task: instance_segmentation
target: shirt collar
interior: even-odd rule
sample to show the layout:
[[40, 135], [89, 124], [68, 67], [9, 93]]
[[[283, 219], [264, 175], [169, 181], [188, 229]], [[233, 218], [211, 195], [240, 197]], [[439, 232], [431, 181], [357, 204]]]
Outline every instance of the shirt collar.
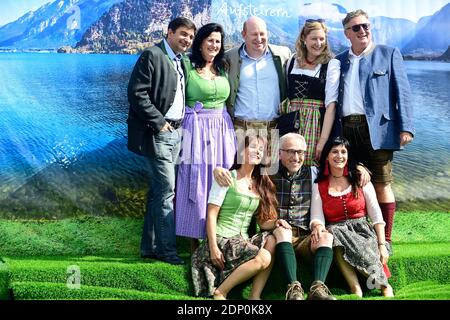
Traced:
[[359, 55], [356, 55], [353, 51], [351, 47], [350, 48], [349, 53], [349, 57], [354, 59], [355, 58], [360, 58], [367, 55], [368, 54], [372, 51], [375, 46], [375, 45], [372, 40], [364, 51]]
[[303, 164], [302, 166], [297, 172], [292, 175], [289, 175], [288, 172], [287, 168], [283, 166], [282, 162], [280, 161], [279, 165], [281, 169], [281, 173], [284, 178], [290, 180], [290, 181], [299, 177], [301, 177], [303, 180], [306, 176], [307, 171], [303, 169], [306, 167]]
[[181, 60], [182, 56], [181, 53], [177, 54], [174, 53], [174, 52], [168, 43], [166, 39], [163, 39], [163, 41], [166, 51], [168, 55], [171, 60]]
[[266, 56], [270, 54], [269, 47], [267, 46], [265, 51], [262, 56], [256, 59], [252, 57], [248, 54], [246, 50], [246, 47], [245, 42], [242, 47], [241, 53], [241, 57], [243, 57], [254, 60], [259, 60]]

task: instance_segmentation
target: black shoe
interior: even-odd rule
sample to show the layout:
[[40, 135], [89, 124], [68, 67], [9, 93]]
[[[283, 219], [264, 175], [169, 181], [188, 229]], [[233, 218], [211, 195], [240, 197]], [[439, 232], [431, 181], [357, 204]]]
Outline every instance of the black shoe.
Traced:
[[155, 259], [157, 258], [156, 254], [152, 253], [150, 254], [141, 254], [141, 258], [144, 259]]
[[176, 255], [172, 255], [174, 256], [161, 256], [157, 257], [157, 259], [163, 262], [165, 262], [174, 265], [184, 265], [185, 263], [185, 261], [181, 259], [181, 258]]

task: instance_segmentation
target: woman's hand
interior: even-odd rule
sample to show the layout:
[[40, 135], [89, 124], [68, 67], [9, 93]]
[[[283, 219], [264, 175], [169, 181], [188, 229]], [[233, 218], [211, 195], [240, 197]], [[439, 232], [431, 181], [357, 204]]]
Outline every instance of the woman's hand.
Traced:
[[218, 268], [218, 269], [223, 270], [224, 268], [224, 264], [225, 260], [223, 254], [220, 249], [216, 246], [214, 248], [210, 248], [210, 257], [212, 264]]
[[386, 264], [387, 264], [389, 258], [389, 254], [385, 244], [379, 244], [378, 246], [380, 253], [380, 260], [383, 265]]
[[326, 233], [326, 231], [325, 227], [321, 224], [315, 224], [312, 231], [311, 236], [311, 242], [314, 243], [318, 243], [320, 239], [321, 233], [325, 231]]

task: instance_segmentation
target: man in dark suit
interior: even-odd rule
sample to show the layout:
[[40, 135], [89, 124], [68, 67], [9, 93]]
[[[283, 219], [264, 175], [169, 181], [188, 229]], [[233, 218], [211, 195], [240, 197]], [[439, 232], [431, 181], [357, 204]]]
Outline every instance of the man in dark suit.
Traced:
[[345, 35], [351, 41], [351, 48], [335, 57], [341, 62], [341, 76], [340, 80], [338, 102], [336, 110], [337, 134], [343, 136], [349, 140], [354, 154], [350, 156], [363, 164], [373, 173], [372, 179], [385, 222], [386, 239], [390, 244], [393, 219], [395, 208], [395, 199], [391, 186], [393, 180], [392, 171], [393, 152], [400, 149], [413, 140], [414, 131], [410, 87], [403, 64], [402, 56], [398, 49], [373, 43], [372, 38], [371, 27], [367, 13], [361, 10], [357, 10], [347, 14], [343, 21]]
[[150, 172], [150, 181], [141, 247], [141, 258], [155, 258], [171, 264], [184, 264], [183, 260], [177, 255], [173, 204], [175, 184], [175, 166], [179, 155], [181, 135], [179, 128], [184, 115], [185, 100], [184, 95], [184, 66], [186, 62], [184, 54], [191, 46], [196, 30], [194, 23], [186, 18], [178, 17], [169, 23], [167, 36], [163, 41], [152, 47], [145, 50], [139, 58], [133, 70], [128, 87], [129, 115], [127, 120], [128, 126], [128, 149], [136, 153], [148, 157]]

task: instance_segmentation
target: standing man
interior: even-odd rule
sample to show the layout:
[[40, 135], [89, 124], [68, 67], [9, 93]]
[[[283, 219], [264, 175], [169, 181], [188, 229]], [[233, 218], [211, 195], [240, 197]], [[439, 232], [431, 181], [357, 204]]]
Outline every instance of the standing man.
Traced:
[[184, 264], [183, 260], [177, 255], [174, 216], [175, 165], [179, 155], [181, 135], [179, 128], [184, 115], [185, 98], [184, 93], [184, 64], [189, 62], [184, 60], [184, 54], [190, 47], [196, 31], [194, 23], [188, 19], [179, 16], [169, 23], [167, 37], [161, 42], [143, 52], [134, 67], [128, 87], [128, 100], [130, 104], [128, 120], [128, 149], [140, 155], [147, 156], [149, 160], [150, 178], [148, 197], [141, 246], [141, 258], [154, 258], [175, 265]]
[[373, 175], [372, 179], [386, 226], [386, 239], [390, 244], [393, 219], [396, 205], [394, 196], [391, 186], [393, 180], [392, 169], [393, 152], [400, 149], [413, 140], [414, 131], [410, 87], [403, 64], [402, 56], [398, 49], [382, 45], [377, 45], [372, 42], [371, 27], [367, 13], [361, 10], [357, 10], [347, 14], [342, 22], [345, 30], [345, 36], [351, 41], [351, 48], [335, 57], [341, 62], [341, 74], [338, 101], [336, 112], [336, 135], [341, 135], [348, 139], [352, 147], [353, 154], [349, 156], [366, 165]]
[[242, 45], [226, 52], [225, 56], [230, 67], [229, 69], [230, 95], [227, 102], [228, 111], [232, 118], [236, 130], [240, 129], [245, 131], [249, 129], [263, 130], [270, 139], [270, 130], [275, 128], [279, 105], [286, 96], [286, 81], [284, 64], [291, 57], [291, 51], [287, 47], [268, 44], [268, 33], [266, 23], [261, 18], [253, 16], [246, 20], [241, 33], [244, 41]]

